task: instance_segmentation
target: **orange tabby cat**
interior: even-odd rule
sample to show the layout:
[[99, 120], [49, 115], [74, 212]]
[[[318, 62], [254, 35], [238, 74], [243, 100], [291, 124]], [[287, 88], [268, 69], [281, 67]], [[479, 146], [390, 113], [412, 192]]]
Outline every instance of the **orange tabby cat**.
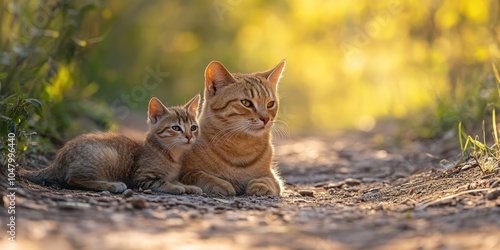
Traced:
[[285, 66], [285, 61], [280, 62], [275, 68], [264, 72], [252, 73], [230, 73], [221, 63], [214, 61], [207, 66], [205, 73], [205, 85], [204, 102], [200, 119], [200, 135], [194, 147], [187, 151], [182, 162], [180, 178], [183, 183], [199, 186], [208, 194], [230, 196], [246, 194], [251, 195], [280, 195], [282, 190], [282, 182], [273, 168], [273, 148], [271, 141], [270, 131], [278, 111], [278, 104], [277, 86]]
[[53, 163], [47, 168], [37, 171], [26, 171], [20, 175], [31, 181], [42, 185], [50, 183], [72, 188], [84, 189], [117, 193], [123, 192], [127, 187], [134, 188], [151, 189], [156, 191], [174, 194], [191, 193], [202, 193], [201, 189], [197, 187], [184, 185], [177, 182], [182, 154], [195, 143], [198, 130], [196, 115], [200, 97], [198, 94], [183, 107], [175, 107], [167, 108], [157, 99], [153, 97], [149, 102], [148, 111], [148, 118], [149, 130], [145, 140], [141, 142], [132, 140], [122, 135], [111, 133], [92, 133], [83, 135], [68, 142], [58, 153]]

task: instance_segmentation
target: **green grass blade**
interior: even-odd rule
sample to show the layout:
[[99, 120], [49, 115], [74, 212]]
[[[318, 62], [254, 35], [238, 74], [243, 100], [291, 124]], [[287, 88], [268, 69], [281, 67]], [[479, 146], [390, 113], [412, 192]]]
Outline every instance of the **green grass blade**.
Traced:
[[500, 98], [500, 76], [496, 67], [494, 63], [492, 63], [492, 66], [495, 77], [497, 81], [497, 90]]
[[474, 149], [473, 147], [474, 151], [476, 151], [476, 146], [480, 151], [485, 151], [486, 149], [486, 145], [484, 144], [480, 141], [479, 136], [475, 135], [477, 136], [473, 139], [472, 136], [470, 139], [471, 143], [475, 146]]
[[482, 127], [483, 139], [484, 145], [487, 145], [486, 140], [486, 133], [485, 126], [485, 122], [483, 119], [482, 123]]
[[458, 127], [458, 135], [459, 139], [460, 147], [462, 151], [462, 155], [464, 155], [465, 150], [462, 137], [462, 122], [459, 122]]
[[495, 143], [494, 147], [498, 147], [499, 146], [498, 142], [499, 142], [498, 134], [497, 130], [496, 115], [495, 109], [493, 109], [492, 114], [492, 121], [493, 131], [493, 135], [495, 142]]

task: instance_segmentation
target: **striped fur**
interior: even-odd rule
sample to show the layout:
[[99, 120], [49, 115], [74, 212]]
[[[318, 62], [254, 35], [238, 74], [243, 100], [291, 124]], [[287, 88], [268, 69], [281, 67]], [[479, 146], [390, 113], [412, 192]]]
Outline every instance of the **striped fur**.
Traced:
[[279, 100], [277, 92], [277, 85], [285, 66], [284, 60], [274, 68], [265, 72], [249, 73], [229, 73], [222, 64], [214, 61], [209, 64], [205, 72], [205, 88], [203, 109], [200, 118], [201, 133], [193, 148], [187, 151], [182, 163], [181, 174], [181, 181], [187, 184], [199, 186], [208, 194], [229, 196], [246, 194], [251, 195], [280, 195], [282, 190], [282, 182], [272, 166], [273, 160], [273, 150], [270, 131], [277, 114], [279, 105]]
[[182, 154], [195, 143], [198, 133], [196, 114], [200, 98], [199, 94], [182, 107], [175, 107], [167, 108], [157, 99], [153, 97], [149, 103], [148, 116], [149, 131], [144, 142], [138, 142], [121, 135], [113, 133], [92, 133], [83, 135], [68, 142], [58, 153], [53, 163], [47, 168], [36, 171], [26, 171], [20, 175], [31, 181], [42, 185], [47, 184], [57, 184], [63, 187], [101, 191], [109, 191], [115, 193], [123, 192], [127, 188], [134, 188], [151, 189], [156, 191], [175, 194], [190, 193], [201, 193], [201, 189], [197, 187], [184, 185], [177, 182]]

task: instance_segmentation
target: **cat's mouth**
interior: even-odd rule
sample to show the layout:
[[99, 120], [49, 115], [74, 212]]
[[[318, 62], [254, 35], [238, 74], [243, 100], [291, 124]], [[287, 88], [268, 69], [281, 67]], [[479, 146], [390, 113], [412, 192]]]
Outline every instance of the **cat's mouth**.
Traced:
[[268, 131], [269, 127], [270, 126], [264, 125], [255, 125], [250, 127], [250, 132], [251, 130], [253, 134], [260, 135]]
[[190, 146], [194, 144], [195, 142], [195, 140], [192, 140], [192, 139], [188, 141], [185, 141], [181, 144], [184, 146]]

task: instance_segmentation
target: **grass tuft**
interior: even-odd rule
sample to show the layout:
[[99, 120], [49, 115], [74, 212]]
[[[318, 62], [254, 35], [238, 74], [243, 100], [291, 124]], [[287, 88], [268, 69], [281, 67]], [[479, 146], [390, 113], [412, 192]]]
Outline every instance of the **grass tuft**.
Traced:
[[[482, 122], [482, 142], [478, 135], [472, 136], [467, 134], [464, 130], [461, 121], [458, 125], [458, 131], [459, 141], [462, 152], [462, 159], [468, 159], [472, 158], [481, 169], [484, 172], [491, 172], [500, 165], [500, 147], [496, 116], [496, 110], [494, 107], [491, 112], [491, 136], [493, 139], [493, 144], [488, 146], [486, 129], [484, 118]], [[497, 91], [500, 98], [500, 76], [496, 67], [493, 63], [492, 66], [497, 85]], [[489, 107], [494, 105], [488, 105]]]

